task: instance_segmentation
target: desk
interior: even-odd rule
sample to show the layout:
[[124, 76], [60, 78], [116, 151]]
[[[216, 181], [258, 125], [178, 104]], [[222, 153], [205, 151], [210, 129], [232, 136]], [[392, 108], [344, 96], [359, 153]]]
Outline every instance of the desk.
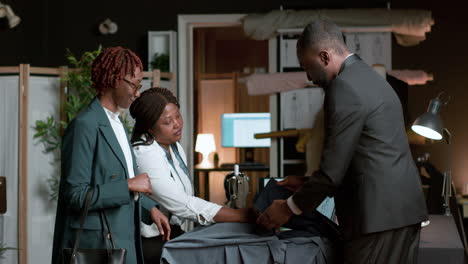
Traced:
[[[233, 171], [233, 169], [231, 168], [195, 168], [194, 186], [196, 191], [196, 195], [199, 196], [200, 192], [199, 175], [202, 174], [204, 178], [204, 196], [203, 198], [208, 201], [209, 201], [209, 173], [212, 172], [224, 172], [228, 173]], [[249, 167], [245, 167], [240, 169], [241, 173], [242, 172], [265, 171], [269, 171], [269, 167], [259, 167], [253, 168], [255, 167], [247, 168]]]
[[429, 215], [430, 224], [427, 226], [422, 228], [420, 241], [418, 263], [442, 263], [447, 264], [464, 263], [464, 249], [456, 226], [452, 216], [436, 215]]

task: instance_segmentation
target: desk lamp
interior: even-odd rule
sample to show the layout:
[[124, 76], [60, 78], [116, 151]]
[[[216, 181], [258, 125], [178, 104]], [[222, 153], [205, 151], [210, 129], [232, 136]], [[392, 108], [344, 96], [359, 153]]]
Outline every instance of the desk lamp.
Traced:
[[446, 105], [450, 99], [450, 96], [447, 101], [443, 102], [441, 98], [442, 92], [437, 97], [431, 100], [428, 107], [427, 112], [423, 114], [416, 119], [411, 127], [413, 131], [422, 136], [430, 139], [437, 140], [445, 139], [448, 146], [447, 164], [448, 168], [444, 173], [444, 181], [442, 191], [442, 196], [444, 197], [444, 201], [445, 215], [451, 215], [450, 211], [449, 200], [452, 195], [451, 182], [450, 157], [451, 151], [450, 152], [451, 144], [451, 135], [447, 128], [444, 128], [441, 118], [439, 114], [442, 107]]
[[196, 166], [199, 168], [211, 168], [214, 166], [210, 163], [209, 159], [209, 155], [210, 153], [215, 151], [216, 149], [215, 142], [213, 134], [198, 134], [197, 137], [196, 142], [195, 151], [201, 153], [203, 157], [203, 159], [201, 163]]

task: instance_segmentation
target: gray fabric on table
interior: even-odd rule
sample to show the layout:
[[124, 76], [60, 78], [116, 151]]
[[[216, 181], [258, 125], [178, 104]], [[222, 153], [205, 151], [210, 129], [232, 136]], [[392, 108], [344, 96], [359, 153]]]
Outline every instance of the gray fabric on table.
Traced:
[[229, 264], [244, 263], [293, 263], [310, 264], [333, 263], [333, 251], [331, 243], [328, 239], [316, 236], [312, 237], [295, 237], [284, 239], [280, 239], [275, 235], [266, 236], [257, 233], [259, 227], [253, 224], [239, 223], [221, 223], [209, 226], [201, 227], [194, 230], [166, 243], [163, 250], [161, 263], [225, 263]]

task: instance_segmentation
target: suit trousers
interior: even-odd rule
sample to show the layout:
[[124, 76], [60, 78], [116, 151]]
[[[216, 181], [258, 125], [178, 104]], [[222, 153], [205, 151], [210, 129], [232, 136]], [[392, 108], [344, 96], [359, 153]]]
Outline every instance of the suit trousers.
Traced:
[[419, 222], [418, 224], [413, 225], [391, 230], [368, 234], [366, 234], [358, 238], [345, 241], [344, 246], [344, 263], [349, 264], [365, 264], [377, 263], [396, 264], [416, 264], [418, 255], [421, 226]]

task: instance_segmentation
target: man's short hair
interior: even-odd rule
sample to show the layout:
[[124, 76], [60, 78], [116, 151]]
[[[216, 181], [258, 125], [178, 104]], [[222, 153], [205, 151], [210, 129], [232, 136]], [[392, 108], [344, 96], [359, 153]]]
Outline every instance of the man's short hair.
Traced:
[[327, 20], [317, 19], [308, 24], [304, 29], [298, 41], [298, 46], [302, 48], [312, 47], [322, 49], [327, 48], [331, 48], [335, 50], [338, 54], [342, 54], [348, 50], [346, 45], [344, 41], [344, 37], [340, 29], [336, 24], [332, 22]]

